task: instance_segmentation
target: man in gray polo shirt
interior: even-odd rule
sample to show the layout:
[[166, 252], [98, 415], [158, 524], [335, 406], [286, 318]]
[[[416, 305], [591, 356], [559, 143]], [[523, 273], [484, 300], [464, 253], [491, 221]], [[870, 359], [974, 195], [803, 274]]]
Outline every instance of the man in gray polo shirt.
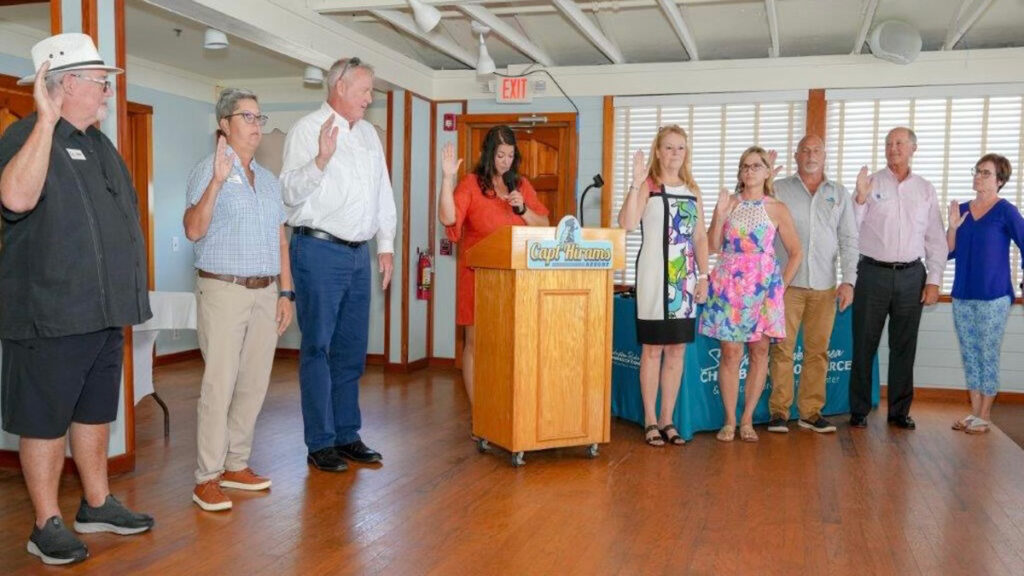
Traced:
[[[828, 349], [835, 316], [836, 301], [841, 312], [852, 303], [858, 257], [857, 230], [850, 195], [843, 186], [826, 178], [824, 172], [826, 154], [822, 138], [808, 134], [800, 142], [794, 156], [798, 169], [796, 175], [774, 181], [775, 198], [786, 204], [793, 217], [805, 256], [793, 280], [785, 292], [786, 339], [771, 346], [770, 372], [772, 384], [769, 432], [787, 433], [794, 390], [794, 351], [798, 333], [803, 326], [803, 360], [798, 397], [799, 426], [822, 433], [835, 432], [835, 427], [820, 414], [826, 399], [825, 381], [828, 369]], [[841, 285], [836, 286], [836, 256], [841, 260]], [[786, 250], [776, 250], [781, 266], [785, 266]]]

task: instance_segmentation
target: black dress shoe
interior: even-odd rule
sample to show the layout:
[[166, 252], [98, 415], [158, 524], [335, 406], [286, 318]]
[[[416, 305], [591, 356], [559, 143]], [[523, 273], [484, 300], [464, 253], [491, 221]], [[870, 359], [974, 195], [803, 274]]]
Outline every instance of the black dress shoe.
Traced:
[[353, 461], [366, 464], [381, 462], [382, 455], [366, 446], [360, 439], [356, 441], [348, 444], [336, 446], [335, 449], [338, 455]]
[[867, 421], [866, 416], [858, 415], [851, 415], [850, 420], [850, 426], [854, 428], [867, 428]]
[[329, 447], [310, 453], [307, 457], [307, 462], [319, 470], [331, 472], [341, 472], [348, 469], [348, 465], [341, 457], [333, 447]]
[[916, 429], [916, 424], [914, 420], [909, 416], [901, 416], [889, 417], [888, 420], [889, 423], [899, 428], [908, 430], [912, 430]]

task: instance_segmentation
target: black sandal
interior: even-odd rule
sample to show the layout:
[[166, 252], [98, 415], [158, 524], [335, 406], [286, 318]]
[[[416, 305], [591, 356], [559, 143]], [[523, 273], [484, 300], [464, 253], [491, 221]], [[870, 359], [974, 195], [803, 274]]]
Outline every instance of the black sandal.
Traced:
[[[648, 425], [644, 431], [644, 439], [647, 444], [654, 447], [663, 447], [665, 444], [660, 431], [657, 425]], [[653, 432], [657, 432], [657, 434], [650, 434]]]
[[[686, 442], [678, 432], [674, 425], [668, 425], [660, 430], [662, 436], [665, 442], [676, 446], [684, 445]], [[672, 434], [669, 434], [671, 430]]]

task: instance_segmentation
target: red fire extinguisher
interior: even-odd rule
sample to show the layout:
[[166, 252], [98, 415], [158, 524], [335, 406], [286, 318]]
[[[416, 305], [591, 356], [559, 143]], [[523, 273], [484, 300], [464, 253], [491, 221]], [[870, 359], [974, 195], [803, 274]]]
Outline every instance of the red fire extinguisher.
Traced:
[[417, 267], [417, 298], [420, 300], [428, 300], [430, 297], [432, 281], [432, 263], [430, 255], [425, 251], [418, 250], [419, 257]]

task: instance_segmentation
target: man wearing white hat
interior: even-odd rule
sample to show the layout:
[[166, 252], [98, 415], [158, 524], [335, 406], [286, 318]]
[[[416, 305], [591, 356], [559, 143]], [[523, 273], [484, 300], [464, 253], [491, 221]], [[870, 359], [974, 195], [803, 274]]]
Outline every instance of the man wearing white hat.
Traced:
[[24, 478], [35, 513], [35, 523], [26, 548], [47, 564], [66, 564], [86, 559], [89, 549], [64, 525], [58, 505], [58, 488], [68, 434], [84, 492], [73, 526], [77, 532], [140, 533], [153, 527], [153, 517], [128, 510], [110, 494], [107, 476], [107, 451], [110, 421], [116, 420], [122, 367], [124, 326], [140, 323], [151, 317], [146, 280], [146, 257], [135, 194], [128, 172], [114, 145], [93, 125], [107, 116], [107, 100], [112, 93], [109, 76], [123, 71], [104, 64], [89, 35], [64, 33], [41, 41], [31, 49], [36, 74], [20, 79], [19, 84], [34, 84], [35, 113], [12, 125], [0, 140], [0, 216], [3, 220], [0, 244], [0, 341], [2, 345], [2, 429], [20, 436], [20, 457]]

